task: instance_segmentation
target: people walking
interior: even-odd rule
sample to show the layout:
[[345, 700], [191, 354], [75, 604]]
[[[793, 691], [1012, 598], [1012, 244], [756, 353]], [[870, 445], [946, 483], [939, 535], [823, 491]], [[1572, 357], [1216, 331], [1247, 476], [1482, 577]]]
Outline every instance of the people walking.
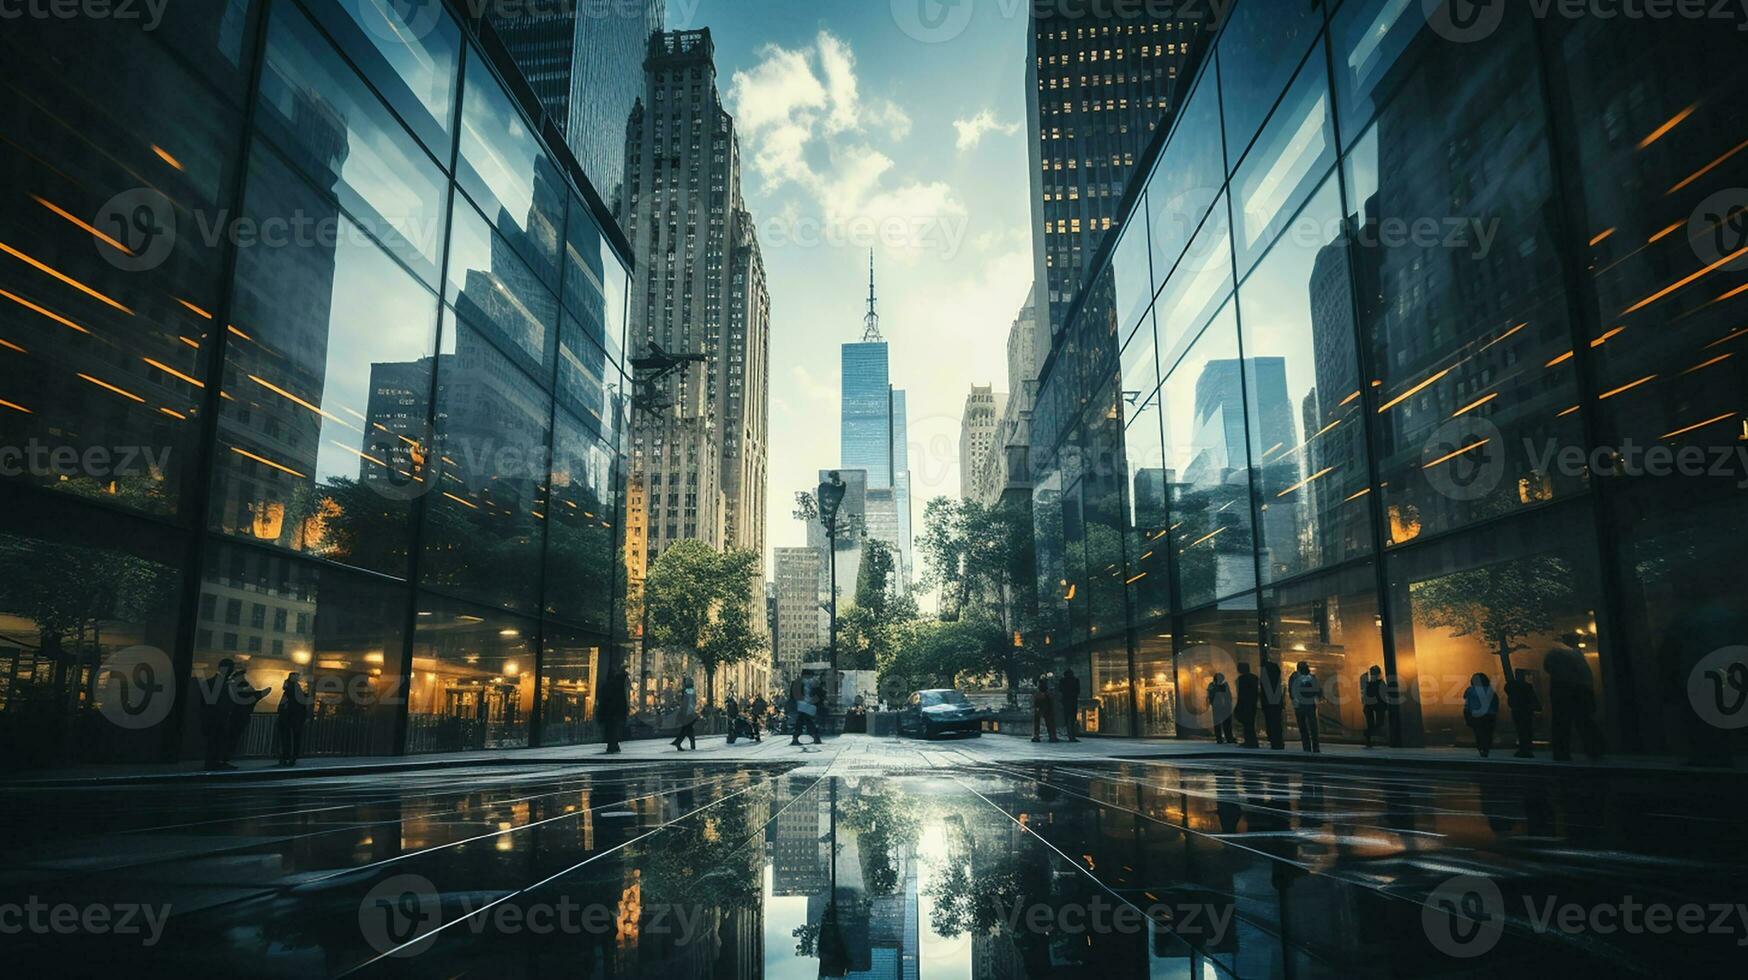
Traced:
[[1374, 736], [1383, 733], [1386, 726], [1386, 686], [1381, 667], [1373, 665], [1361, 679], [1361, 694], [1364, 725], [1364, 744], [1367, 749], [1374, 747]]
[[1049, 687], [1049, 681], [1047, 675], [1039, 675], [1033, 698], [1033, 742], [1040, 742], [1040, 723], [1047, 728], [1050, 742], [1058, 742], [1053, 701]]
[[1290, 681], [1289, 693], [1294, 709], [1303, 750], [1312, 753], [1320, 753], [1320, 737], [1318, 704], [1323, 696], [1319, 683], [1311, 671], [1308, 662], [1300, 661]]
[[205, 769], [229, 768], [228, 753], [230, 718], [229, 694], [234, 663], [229, 657], [219, 661], [215, 673], [198, 683], [200, 689], [201, 727], [205, 745]]
[[799, 678], [791, 684], [792, 711], [794, 719], [791, 745], [800, 745], [803, 729], [811, 734], [813, 744], [820, 744], [822, 740], [816, 717], [820, 712], [819, 697], [816, 683], [812, 681], [804, 681]]
[[278, 744], [278, 765], [283, 766], [296, 766], [301, 752], [301, 740], [310, 709], [309, 695], [300, 682], [298, 672], [290, 672], [282, 684], [281, 695], [276, 712], [276, 740]]
[[1603, 751], [1602, 733], [1594, 717], [1595, 703], [1593, 680], [1589, 667], [1579, 649], [1580, 638], [1574, 632], [1560, 636], [1559, 642], [1545, 657], [1544, 670], [1548, 678], [1551, 710], [1551, 747], [1555, 761], [1570, 761], [1573, 733], [1575, 729], [1587, 755], [1594, 759], [1600, 758]]
[[1217, 744], [1236, 743], [1233, 732], [1233, 697], [1231, 688], [1222, 672], [1216, 672], [1206, 690], [1207, 701], [1211, 715], [1211, 720]]
[[755, 742], [762, 742], [761, 731], [761, 725], [768, 710], [768, 705], [763, 695], [756, 695], [749, 709], [749, 723], [752, 737]]
[[622, 666], [609, 672], [597, 691], [596, 714], [601, 726], [607, 754], [617, 754], [621, 752], [620, 741], [629, 710], [629, 676]]
[[1542, 709], [1541, 701], [1529, 679], [1530, 672], [1520, 668], [1505, 684], [1506, 701], [1512, 718], [1517, 740], [1517, 751], [1513, 754], [1519, 758], [1533, 758], [1535, 715]]
[[1271, 750], [1284, 750], [1284, 704], [1286, 696], [1280, 664], [1267, 658], [1262, 661], [1260, 683], [1264, 723]]
[[684, 750], [683, 742], [689, 742], [690, 749], [697, 750], [695, 728], [698, 719], [696, 689], [693, 679], [687, 676], [677, 704], [677, 716], [678, 731], [671, 744], [678, 750]]
[[1490, 678], [1484, 673], [1477, 673], [1472, 676], [1471, 683], [1464, 693], [1463, 718], [1474, 734], [1476, 747], [1482, 758], [1490, 757], [1498, 715], [1498, 698], [1492, 687]]
[[1064, 730], [1069, 742], [1078, 742], [1077, 725], [1080, 694], [1080, 682], [1071, 668], [1067, 668], [1058, 685], [1058, 693], [1061, 701]]
[[736, 698], [730, 695], [725, 698], [724, 713], [726, 717], [728, 730], [726, 736], [726, 744], [732, 745], [736, 743], [742, 721], [740, 707]]
[[1237, 666], [1238, 673], [1235, 718], [1244, 735], [1243, 747], [1251, 749], [1259, 748], [1256, 732], [1256, 715], [1259, 699], [1259, 689], [1258, 678], [1251, 670], [1251, 665], [1247, 662], [1240, 662]]

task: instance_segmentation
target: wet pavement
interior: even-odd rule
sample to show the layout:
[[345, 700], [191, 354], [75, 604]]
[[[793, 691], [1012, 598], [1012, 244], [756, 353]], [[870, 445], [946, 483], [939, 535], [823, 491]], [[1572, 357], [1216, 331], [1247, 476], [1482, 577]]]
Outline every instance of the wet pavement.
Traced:
[[1294, 977], [1740, 974], [1748, 951], [1748, 853], [1740, 824], [1748, 783], [1735, 775], [1440, 770], [1330, 765], [1308, 770], [1289, 755], [1109, 760], [1089, 741], [1080, 755], [1036, 759], [1019, 739], [919, 744], [850, 736], [810, 753], [764, 746], [746, 758], [653, 757], [623, 764], [561, 762], [225, 784], [0, 787], [0, 945], [9, 966], [61, 975], [736, 977]]

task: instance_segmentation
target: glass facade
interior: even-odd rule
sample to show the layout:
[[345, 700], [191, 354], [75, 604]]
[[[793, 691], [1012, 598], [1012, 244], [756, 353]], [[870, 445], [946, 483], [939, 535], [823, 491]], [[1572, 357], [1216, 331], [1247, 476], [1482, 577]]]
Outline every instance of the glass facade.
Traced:
[[867, 471], [869, 489], [887, 489], [892, 487], [894, 472], [893, 437], [893, 402], [889, 374], [888, 346], [884, 341], [841, 344], [841, 466]]
[[1279, 4], [1240, 0], [1181, 100], [1171, 131], [1127, 191], [1122, 235], [1097, 254], [1044, 370], [1032, 432], [1043, 640], [1064, 659], [1091, 658], [1100, 693], [1123, 691], [1131, 704], [1105, 714], [1104, 732], [1203, 737], [1212, 729], [1206, 690], [1213, 675], [1307, 665], [1323, 684], [1316, 724], [1332, 740], [1364, 737], [1359, 678], [1377, 665], [1391, 681], [1390, 727], [1406, 745], [1469, 744], [1460, 695], [1473, 673], [1523, 676], [1548, 706], [1553, 688], [1589, 691], [1612, 749], [1697, 754], [1724, 735], [1698, 721], [1686, 685], [1707, 654], [1748, 640], [1748, 601], [1728, 580], [1723, 547], [1748, 525], [1743, 456], [1748, 244], [1740, 235], [1748, 162], [1739, 87], [1748, 71], [1731, 31], [1676, 17], [1645, 27], [1597, 17], [1546, 16], [1509, 4], [1494, 31], [1435, 30], [1417, 5], [1385, 0]]
[[[0, 204], [0, 552], [0, 739], [8, 765], [201, 757], [219, 662], [230, 659], [265, 696], [237, 735], [240, 756], [275, 754], [274, 718], [292, 672], [310, 695], [305, 755], [361, 755], [563, 744], [593, 737], [593, 691], [614, 641], [623, 417], [623, 351], [629, 263], [621, 236], [566, 147], [547, 145], [516, 68], [490, 54], [461, 4], [213, 0], [167, 10], [161, 28], [143, 33], [121, 21], [17, 19], [0, 38], [8, 132], [34, 134], [0, 152], [11, 193]], [[642, 46], [622, 69], [640, 83]]]

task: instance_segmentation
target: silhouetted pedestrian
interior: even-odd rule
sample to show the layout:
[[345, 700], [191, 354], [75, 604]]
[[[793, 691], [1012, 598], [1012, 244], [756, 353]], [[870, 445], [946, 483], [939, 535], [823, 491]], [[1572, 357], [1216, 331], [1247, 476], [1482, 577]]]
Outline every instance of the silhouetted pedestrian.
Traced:
[[1364, 743], [1366, 748], [1373, 748], [1375, 735], [1383, 732], [1386, 725], [1386, 714], [1385, 683], [1380, 666], [1375, 665], [1362, 677], [1361, 684], [1362, 707], [1364, 722]]
[[1520, 668], [1505, 685], [1506, 700], [1517, 736], [1517, 750], [1514, 755], [1519, 758], [1533, 758], [1535, 717], [1542, 707], [1540, 699], [1529, 679], [1530, 671]]
[[1233, 698], [1231, 688], [1222, 672], [1216, 672], [1205, 690], [1217, 744], [1235, 743], [1233, 732]]
[[804, 729], [811, 734], [813, 745], [822, 743], [817, 717], [821, 710], [822, 695], [817, 684], [812, 681], [804, 681], [797, 679], [791, 686], [795, 722], [791, 745], [802, 745], [800, 737]]
[[688, 742], [691, 749], [696, 750], [696, 738], [695, 729], [698, 718], [696, 689], [693, 679], [689, 677], [684, 681], [677, 708], [677, 716], [678, 731], [671, 744], [678, 750], [684, 750], [683, 742]]
[[1544, 661], [1544, 670], [1548, 677], [1551, 712], [1551, 745], [1555, 761], [1570, 761], [1573, 729], [1576, 728], [1585, 751], [1592, 759], [1600, 758], [1603, 750], [1602, 733], [1594, 717], [1595, 699], [1592, 674], [1579, 648], [1580, 638], [1574, 633], [1561, 635], [1559, 644], [1549, 651]]
[[281, 695], [276, 712], [276, 739], [278, 743], [278, 764], [282, 766], [295, 766], [301, 753], [301, 740], [310, 709], [309, 697], [299, 680], [298, 672], [290, 672], [282, 684]]
[[1240, 662], [1237, 666], [1238, 673], [1235, 718], [1244, 735], [1243, 748], [1258, 748], [1258, 741], [1256, 735], [1256, 715], [1259, 699], [1259, 686], [1257, 676], [1251, 672], [1251, 665], [1247, 662]]
[[761, 731], [761, 724], [768, 710], [768, 704], [762, 695], [756, 695], [750, 707], [749, 714], [749, 722], [751, 730], [751, 735], [755, 742], [762, 742]]
[[620, 741], [629, 710], [629, 677], [624, 668], [620, 667], [610, 671], [597, 690], [596, 713], [601, 725], [607, 755], [621, 753]]
[[1067, 668], [1058, 685], [1058, 691], [1062, 707], [1064, 730], [1069, 742], [1078, 742], [1077, 725], [1080, 694], [1080, 682], [1071, 668]]
[[1261, 664], [1261, 676], [1260, 683], [1264, 723], [1271, 750], [1284, 750], [1284, 704], [1286, 695], [1280, 665], [1273, 660], [1264, 659]]
[[1047, 676], [1039, 675], [1033, 698], [1033, 742], [1040, 742], [1040, 724], [1047, 728], [1050, 742], [1058, 742], [1053, 702]]
[[229, 726], [225, 734], [225, 748], [224, 761], [220, 768], [230, 769], [235, 767], [228, 761], [233, 758], [240, 743], [246, 734], [257, 704], [271, 693], [269, 688], [254, 689], [241, 668], [233, 668], [229, 675], [225, 695], [225, 702]]
[[220, 660], [214, 674], [198, 682], [201, 729], [205, 743], [205, 769], [228, 768], [230, 719], [231, 711], [230, 698], [231, 674], [234, 668], [234, 660], [227, 658]]
[[730, 694], [725, 700], [724, 711], [727, 721], [728, 730], [726, 736], [726, 744], [732, 745], [736, 743], [740, 733], [739, 730], [742, 723], [741, 712], [738, 701]]
[[1289, 690], [1304, 752], [1320, 753], [1320, 736], [1318, 704], [1323, 697], [1319, 683], [1311, 671], [1308, 663], [1301, 661], [1289, 683]]
[[1485, 673], [1477, 673], [1472, 676], [1471, 683], [1464, 693], [1463, 716], [1466, 724], [1472, 729], [1479, 754], [1484, 758], [1489, 757], [1493, 743], [1498, 714], [1498, 698], [1492, 687], [1490, 679]]

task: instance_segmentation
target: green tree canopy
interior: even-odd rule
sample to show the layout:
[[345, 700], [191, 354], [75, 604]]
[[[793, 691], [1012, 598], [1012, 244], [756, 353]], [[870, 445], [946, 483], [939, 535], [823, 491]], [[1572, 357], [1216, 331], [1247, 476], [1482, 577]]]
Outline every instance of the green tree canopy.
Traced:
[[714, 675], [720, 666], [744, 661], [767, 647], [751, 611], [752, 583], [760, 565], [760, 556], [747, 550], [719, 553], [697, 540], [682, 540], [664, 549], [650, 568], [644, 586], [650, 641], [657, 646], [682, 648], [692, 651], [705, 671], [706, 703], [714, 703]]

